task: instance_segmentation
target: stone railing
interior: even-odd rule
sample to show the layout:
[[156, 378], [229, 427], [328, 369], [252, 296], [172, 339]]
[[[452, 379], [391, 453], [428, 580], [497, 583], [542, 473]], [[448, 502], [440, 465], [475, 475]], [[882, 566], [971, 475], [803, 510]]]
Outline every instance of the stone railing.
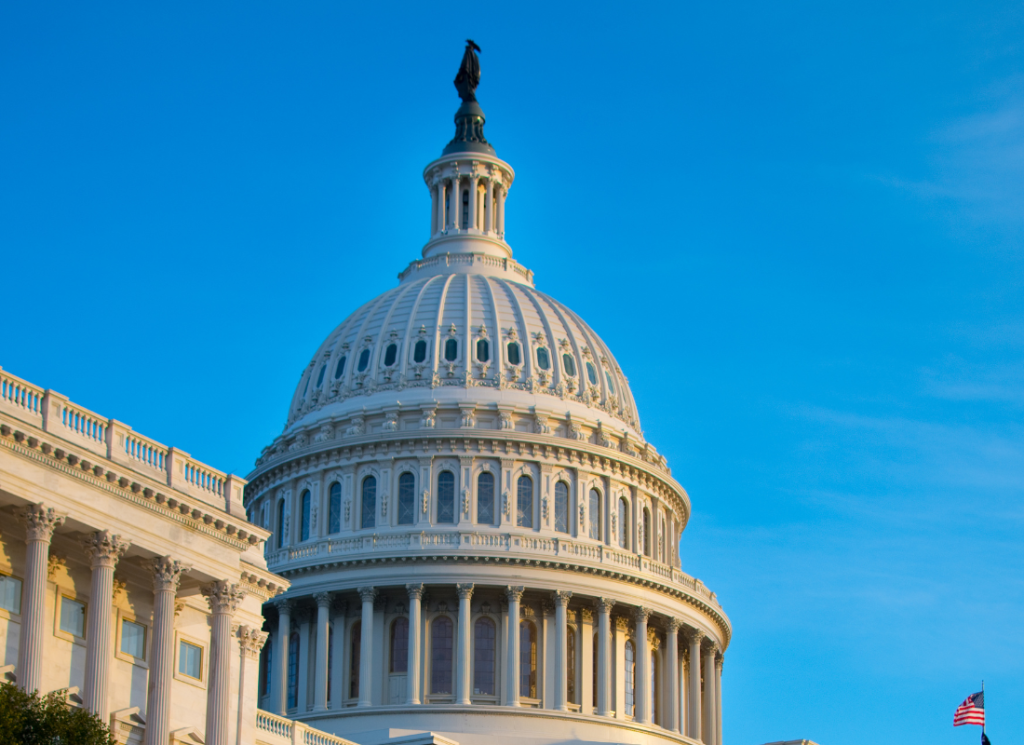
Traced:
[[134, 432], [130, 426], [116, 420], [107, 418], [71, 402], [68, 398], [50, 389], [42, 389], [5, 371], [0, 367], [0, 413], [6, 414], [61, 438], [77, 447], [107, 458], [207, 504], [235, 514], [242, 514], [242, 491], [247, 481], [236, 476], [226, 474], [196, 460], [185, 453]]
[[257, 710], [257, 744], [262, 745], [357, 745], [353, 742], [310, 727], [301, 722], [282, 717], [262, 710]]
[[297, 568], [348, 558], [359, 559], [369, 556], [379, 557], [385, 554], [448, 553], [499, 556], [503, 554], [515, 554], [517, 558], [536, 558], [549, 561], [552, 557], [562, 557], [576, 564], [604, 566], [614, 571], [621, 571], [680, 587], [692, 595], [720, 607], [716, 595], [701, 582], [676, 568], [637, 554], [598, 544], [557, 537], [538, 536], [512, 532], [496, 532], [446, 530], [374, 534], [321, 540], [270, 552], [267, 558], [271, 571], [287, 571], [293, 565]]

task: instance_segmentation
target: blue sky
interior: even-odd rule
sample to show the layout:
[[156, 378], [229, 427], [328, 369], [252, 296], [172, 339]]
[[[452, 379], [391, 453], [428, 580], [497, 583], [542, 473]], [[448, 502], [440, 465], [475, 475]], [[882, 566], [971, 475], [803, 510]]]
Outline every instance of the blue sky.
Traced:
[[480, 43], [488, 138], [519, 173], [508, 202], [507, 238], [540, 287], [578, 311], [610, 345], [633, 386], [646, 435], [664, 454], [695, 505], [682, 545], [684, 568], [716, 589], [736, 627], [723, 678], [726, 742], [735, 745], [808, 737], [826, 745], [877, 741], [958, 745], [977, 742], [977, 728], [951, 728], [953, 709], [986, 678], [991, 741], [1000, 745], [1024, 739], [1024, 423], [1024, 6], [1019, 3], [700, 4], [594, 3], [404, 4], [309, 3], [5, 4], [0, 13], [0, 271], [4, 312], [0, 366], [224, 469], [244, 474], [279, 430], [300, 372], [326, 334], [358, 305], [390, 287], [427, 238], [430, 199], [419, 174], [450, 138], [457, 99], [452, 83], [466, 36]]

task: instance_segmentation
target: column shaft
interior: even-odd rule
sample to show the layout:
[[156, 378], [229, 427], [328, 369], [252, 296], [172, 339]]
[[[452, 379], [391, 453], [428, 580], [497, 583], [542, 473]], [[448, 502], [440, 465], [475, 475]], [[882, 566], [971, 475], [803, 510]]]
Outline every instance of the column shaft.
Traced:
[[715, 649], [713, 648], [703, 657], [704, 675], [704, 694], [703, 719], [705, 738], [705, 745], [717, 745], [717, 727], [715, 719], [716, 714], [715, 693]]
[[609, 716], [612, 710], [611, 671], [611, 638], [610, 611], [614, 604], [613, 601], [602, 598], [597, 602], [598, 618], [598, 673], [597, 677], [598, 687], [598, 705], [597, 714], [603, 716]]
[[109, 718], [108, 689], [112, 651], [113, 575], [116, 563], [130, 545], [108, 531], [99, 531], [85, 541], [85, 549], [91, 560], [91, 578], [87, 625], [87, 643], [86, 664], [83, 691], [84, 708], [94, 714], [106, 724]]
[[277, 713], [283, 716], [287, 716], [288, 704], [288, 663], [291, 629], [291, 612], [293, 605], [291, 601], [282, 599], [276, 602], [279, 614], [278, 629], [276, 643], [276, 649], [272, 649], [275, 666], [275, 673], [276, 687], [274, 691], [277, 705]]
[[673, 619], [668, 623], [666, 648], [667, 676], [668, 691], [666, 691], [667, 713], [664, 723], [667, 728], [673, 731], [680, 732], [680, 698], [678, 685], [679, 681], [679, 667], [678, 634], [679, 622]]
[[63, 524], [65, 517], [41, 504], [29, 506], [20, 516], [27, 526], [22, 615], [16, 675], [18, 685], [27, 692], [40, 691], [42, 680], [43, 652], [47, 626], [45, 619], [45, 602], [47, 586], [48, 554], [53, 530]]
[[489, 178], [484, 180], [485, 188], [484, 219], [484, 230], [487, 234], [493, 231], [493, 183]]
[[206, 745], [228, 745], [229, 719], [225, 713], [231, 710], [230, 697], [232, 643], [231, 636], [232, 616], [245, 593], [236, 585], [224, 579], [202, 588], [203, 595], [207, 597], [211, 610], [211, 643], [206, 718]]
[[461, 212], [461, 196], [460, 179], [457, 177], [453, 177], [450, 182], [449, 213], [449, 225], [454, 230], [458, 230], [460, 226]]
[[431, 237], [435, 236], [438, 231], [438, 209], [439, 195], [438, 197], [439, 188], [437, 184], [434, 184], [431, 188], [432, 205], [431, 214]]
[[650, 611], [643, 607], [635, 609], [635, 636], [636, 646], [635, 675], [635, 701], [634, 720], [643, 723], [650, 723], [651, 717], [650, 701], [651, 697], [650, 653], [647, 636], [648, 619]]
[[374, 601], [376, 597], [376, 589], [372, 587], [360, 587], [359, 592], [362, 602], [360, 649], [359, 696], [358, 707], [369, 707], [372, 703], [372, 697], [373, 645], [373, 623]]
[[480, 225], [478, 224], [477, 207], [479, 197], [478, 192], [478, 176], [472, 175], [469, 180], [469, 188], [468, 223], [467, 227], [473, 229], [479, 229]]
[[459, 597], [457, 666], [457, 703], [467, 705], [471, 704], [471, 683], [470, 648], [471, 600], [474, 584], [458, 584], [457, 588]]
[[567, 661], [567, 606], [572, 593], [567, 591], [555, 591], [555, 633], [556, 637], [555, 652], [555, 692], [554, 707], [561, 711], [568, 711], [567, 692], [567, 675], [575, 675], [575, 670], [568, 670]]
[[330, 618], [330, 608], [331, 598], [329, 593], [319, 593], [314, 596], [317, 603], [317, 628], [315, 670], [314, 711], [327, 711], [328, 666], [328, 642]]
[[723, 664], [723, 653], [719, 653], [716, 657], [715, 674], [715, 693], [716, 715], [716, 745], [722, 745], [722, 718], [721, 679]]
[[171, 692], [173, 679], [174, 639], [174, 613], [175, 597], [181, 575], [191, 568], [168, 557], [155, 559], [152, 566], [154, 577], [154, 602], [152, 639], [149, 666], [146, 712], [145, 745], [165, 745], [169, 742], [170, 728]]
[[424, 589], [423, 584], [410, 584], [406, 585], [409, 595], [409, 632], [407, 676], [407, 704], [416, 705], [421, 704], [420, 687], [421, 636], [422, 632], [421, 611], [421, 602]]
[[688, 734], [691, 739], [702, 740], [701, 703], [701, 643], [704, 635], [698, 631], [691, 634], [690, 638], [689, 685], [689, 721], [690, 725]]
[[519, 641], [520, 637], [519, 630], [520, 601], [524, 590], [523, 586], [507, 586], [506, 591], [508, 602], [508, 640], [506, 670], [506, 706], [519, 707]]

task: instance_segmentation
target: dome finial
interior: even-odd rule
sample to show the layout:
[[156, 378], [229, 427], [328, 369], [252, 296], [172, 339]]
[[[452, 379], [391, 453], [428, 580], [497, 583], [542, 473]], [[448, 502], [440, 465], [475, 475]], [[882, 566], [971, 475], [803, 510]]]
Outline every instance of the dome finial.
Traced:
[[484, 113], [477, 102], [475, 91], [479, 84], [481, 75], [477, 53], [482, 50], [472, 39], [468, 39], [459, 70], [453, 82], [463, 103], [455, 114], [456, 135], [443, 151], [443, 155], [462, 152], [476, 152], [494, 154], [494, 149], [485, 139], [483, 129], [485, 122]]

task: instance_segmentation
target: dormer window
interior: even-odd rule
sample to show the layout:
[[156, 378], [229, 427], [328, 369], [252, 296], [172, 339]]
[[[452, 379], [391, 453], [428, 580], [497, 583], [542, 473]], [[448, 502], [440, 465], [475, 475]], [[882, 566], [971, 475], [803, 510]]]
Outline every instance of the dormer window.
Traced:
[[591, 362], [587, 362], [586, 365], [588, 379], [591, 385], [598, 385], [598, 380], [597, 375], [594, 366]]
[[567, 375], [574, 377], [576, 376], [575, 361], [571, 354], [566, 353], [562, 356], [564, 369]]
[[342, 376], [344, 372], [346, 361], [346, 356], [342, 356], [339, 360], [337, 364], [336, 369], [334, 376], [336, 380]]
[[369, 363], [370, 353], [370, 349], [365, 349], [361, 352], [358, 364], [358, 371], [361, 372], [365, 371]]
[[398, 348], [396, 344], [392, 343], [387, 348], [385, 352], [384, 363], [385, 366], [389, 367], [395, 364], [397, 357], [397, 352]]
[[453, 362], [457, 360], [458, 356], [458, 340], [449, 338], [445, 344], [445, 360], [449, 362]]
[[481, 362], [489, 362], [489, 343], [487, 339], [481, 339], [477, 341], [477, 359]]
[[427, 354], [427, 342], [424, 340], [418, 340], [414, 347], [414, 363], [421, 363], [425, 361]]
[[538, 367], [543, 370], [547, 370], [550, 369], [550, 358], [548, 350], [543, 347], [538, 347], [536, 354]]
[[516, 342], [511, 342], [507, 344], [507, 353], [508, 363], [512, 365], [521, 365], [520, 345]]

